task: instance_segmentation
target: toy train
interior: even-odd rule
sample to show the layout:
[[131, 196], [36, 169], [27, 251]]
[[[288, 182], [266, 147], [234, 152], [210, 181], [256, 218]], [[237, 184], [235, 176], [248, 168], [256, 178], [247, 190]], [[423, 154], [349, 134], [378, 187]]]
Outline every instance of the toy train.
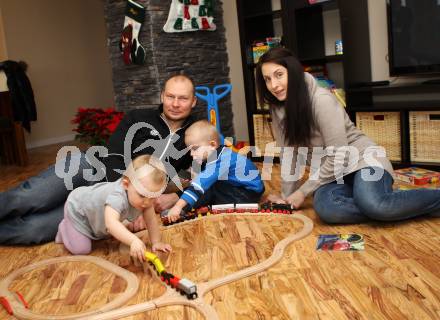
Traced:
[[212, 214], [242, 213], [246, 212], [257, 213], [259, 212], [264, 213], [292, 214], [294, 211], [289, 204], [279, 204], [267, 202], [260, 205], [256, 203], [242, 204], [226, 204], [207, 206], [194, 209], [188, 212], [182, 211], [180, 218], [174, 222], [170, 222], [167, 215], [169, 211], [165, 211], [161, 214], [161, 218], [163, 225], [167, 226], [173, 224], [179, 223], [185, 221]]
[[195, 299], [198, 297], [196, 285], [191, 281], [187, 279], [181, 279], [177, 277], [170, 273], [166, 272], [165, 268], [159, 258], [153, 253], [146, 251], [145, 256], [146, 260], [153, 266], [163, 282], [175, 289], [183, 295], [185, 295], [189, 299]]

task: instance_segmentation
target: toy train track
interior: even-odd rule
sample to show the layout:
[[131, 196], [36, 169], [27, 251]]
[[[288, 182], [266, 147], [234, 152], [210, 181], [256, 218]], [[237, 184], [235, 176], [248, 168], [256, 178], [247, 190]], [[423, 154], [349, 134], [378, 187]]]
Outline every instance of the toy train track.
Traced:
[[162, 222], [164, 226], [167, 226], [189, 220], [194, 219], [213, 214], [243, 213], [247, 212], [256, 213], [265, 213], [288, 214], [292, 214], [295, 210], [290, 207], [292, 206], [285, 204], [279, 204], [267, 202], [260, 205], [256, 203], [242, 204], [227, 204], [207, 206], [194, 209], [188, 212], [182, 211], [180, 218], [174, 222], [170, 222], [167, 215], [167, 211], [165, 211], [161, 217]]
[[195, 299], [198, 297], [196, 285], [191, 281], [187, 279], [181, 279], [166, 271], [160, 259], [153, 253], [146, 251], [145, 256], [146, 260], [154, 267], [160, 279], [168, 285], [175, 289], [183, 295], [184, 295], [189, 299]]

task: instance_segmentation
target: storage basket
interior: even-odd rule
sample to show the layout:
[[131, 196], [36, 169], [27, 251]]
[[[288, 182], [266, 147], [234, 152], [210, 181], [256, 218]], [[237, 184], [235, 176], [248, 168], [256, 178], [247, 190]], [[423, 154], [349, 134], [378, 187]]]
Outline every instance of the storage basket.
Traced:
[[401, 148], [401, 137], [400, 116], [400, 112], [358, 112], [356, 115], [356, 125], [362, 132], [380, 146], [385, 148], [388, 159], [392, 161], [402, 161]]
[[[271, 122], [270, 115], [266, 114], [253, 114], [254, 133], [255, 145], [258, 149], [258, 153], [253, 155], [258, 156], [264, 156], [265, 149], [267, 144], [274, 141], [271, 130]], [[276, 151], [275, 156], [280, 156]]]
[[414, 111], [409, 113], [410, 139], [410, 156], [412, 162], [421, 162], [436, 163], [440, 162], [440, 111]]

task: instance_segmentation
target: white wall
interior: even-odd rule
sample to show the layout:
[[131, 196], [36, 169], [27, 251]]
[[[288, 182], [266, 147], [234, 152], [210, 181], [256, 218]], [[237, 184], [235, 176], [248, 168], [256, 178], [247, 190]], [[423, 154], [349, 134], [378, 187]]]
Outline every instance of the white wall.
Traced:
[[226, 43], [228, 55], [230, 72], [230, 76], [232, 88], [231, 96], [233, 116], [234, 132], [238, 141], [249, 141], [248, 131], [246, 107], [244, 87], [243, 72], [242, 66], [239, 34], [238, 19], [237, 14], [236, 1], [230, 0], [223, 0], [223, 9], [224, 15], [223, 17], [225, 29]]
[[386, 0], [369, 0], [368, 3], [369, 30], [370, 38], [370, 53], [371, 61], [372, 81], [391, 80], [389, 75], [388, 52], [388, 36]]
[[70, 121], [79, 107], [108, 107], [114, 105], [109, 56], [106, 44], [106, 29], [104, 17], [103, 2], [99, 0], [40, 0], [36, 1], [20, 0], [0, 0], [0, 8], [2, 15], [4, 35], [0, 41], [4, 41], [8, 59], [25, 61], [28, 65], [28, 73], [33, 89], [37, 108], [38, 120], [32, 123], [32, 133], [25, 136], [28, 147], [32, 147], [71, 140], [74, 135]]
[[[0, 9], [0, 61], [2, 61], [7, 60], [7, 56], [8, 57], [6, 44], [4, 31], [3, 24], [3, 20], [1, 8]], [[3, 89], [2, 91], [4, 91]]]

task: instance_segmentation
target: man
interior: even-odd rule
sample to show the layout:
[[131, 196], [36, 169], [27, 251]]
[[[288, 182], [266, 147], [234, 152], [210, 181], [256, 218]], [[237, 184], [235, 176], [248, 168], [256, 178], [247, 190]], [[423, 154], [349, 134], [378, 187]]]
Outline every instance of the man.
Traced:
[[[193, 81], [187, 76], [183, 75], [174, 75], [167, 80], [161, 93], [161, 106], [157, 109], [139, 109], [131, 111], [124, 117], [116, 130], [109, 140], [108, 149], [109, 156], [101, 159], [105, 166], [108, 181], [116, 181], [125, 168], [125, 163], [132, 159], [124, 159], [124, 153], [129, 145], [130, 158], [143, 154], [153, 154], [170, 165], [176, 172], [189, 168], [191, 164], [191, 156], [185, 151], [184, 132], [187, 126], [194, 121], [190, 115], [196, 103]], [[56, 175], [56, 164], [36, 176], [29, 179], [18, 186], [0, 194], [0, 244], [37, 244], [54, 240], [58, 226], [64, 215], [64, 203], [71, 190], [67, 190], [64, 180]], [[68, 168], [73, 163], [79, 163], [78, 173], [72, 179], [73, 188], [94, 183], [86, 180], [83, 175], [84, 170], [97, 170], [83, 153], [66, 158], [63, 169]], [[155, 206], [156, 211], [161, 211], [172, 207], [179, 197], [176, 193], [162, 194], [157, 200]], [[144, 228], [143, 220], [138, 220], [132, 227], [134, 231]]]

